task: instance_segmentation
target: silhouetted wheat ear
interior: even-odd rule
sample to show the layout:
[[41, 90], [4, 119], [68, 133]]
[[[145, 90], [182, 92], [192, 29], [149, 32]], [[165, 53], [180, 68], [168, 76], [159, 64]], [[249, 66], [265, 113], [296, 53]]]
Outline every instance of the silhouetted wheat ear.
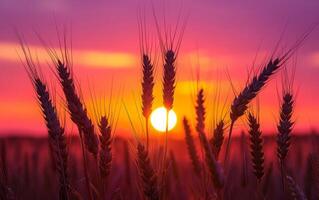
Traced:
[[197, 174], [195, 175], [200, 175], [201, 171], [200, 163], [196, 148], [189, 123], [185, 116], [183, 119], [183, 124], [185, 136], [185, 139], [189, 156], [192, 162], [192, 164], [194, 171]]
[[46, 85], [38, 78], [34, 78], [33, 82], [41, 108], [46, 124], [48, 131], [49, 136], [49, 140], [51, 144], [54, 155], [56, 165], [56, 169], [58, 173], [59, 177], [59, 185], [60, 187], [59, 198], [64, 200], [69, 198], [69, 182], [67, 170], [67, 163], [68, 157], [66, 141], [64, 131], [60, 124], [55, 107], [54, 107], [50, 98], [49, 93], [46, 88]]
[[273, 74], [278, 71], [279, 68], [283, 65], [286, 60], [285, 56], [281, 58], [271, 59], [262, 70], [258, 75], [254, 76], [251, 80], [246, 86], [234, 99], [231, 105], [230, 114], [231, 123], [229, 131], [228, 139], [226, 149], [225, 158], [225, 162], [227, 161], [230, 145], [231, 139], [231, 135], [234, 124], [237, 120], [240, 117], [245, 113], [248, 107], [248, 105], [257, 95]]
[[[58, 116], [56, 109], [52, 102], [51, 98], [46, 85], [41, 78], [43, 76], [38, 71], [38, 67], [34, 63], [29, 49], [24, 45], [23, 41], [20, 40], [21, 47], [25, 58], [25, 62], [24, 66], [27, 73], [31, 81], [35, 91], [37, 95], [37, 97], [48, 132], [49, 141], [53, 151], [57, 173], [59, 178], [59, 199], [66, 200], [70, 198], [70, 188], [67, 169], [67, 165], [68, 155], [65, 135], [64, 130], [61, 125]], [[26, 173], [29, 173], [29, 166], [26, 162]], [[25, 176], [28, 179], [29, 174]], [[28, 160], [25, 161], [28, 162]]]
[[286, 178], [287, 183], [288, 187], [289, 193], [292, 199], [297, 200], [305, 200], [307, 199], [303, 192], [300, 188], [295, 182], [293, 178], [287, 175]]
[[100, 175], [103, 179], [107, 179], [110, 173], [112, 160], [111, 144], [112, 142], [111, 131], [111, 127], [106, 117], [104, 116], [102, 116], [99, 123], [99, 128], [101, 135], [99, 136], [100, 142], [99, 162]]
[[262, 133], [260, 129], [260, 125], [258, 121], [255, 116], [251, 113], [249, 113], [248, 116], [249, 131], [250, 139], [250, 150], [252, 159], [252, 163], [254, 171], [254, 173], [259, 182], [260, 182], [262, 177], [264, 174], [264, 157], [263, 144], [263, 140], [261, 135]]
[[280, 110], [280, 116], [279, 123], [277, 126], [278, 133], [277, 138], [277, 155], [280, 160], [281, 161], [285, 160], [286, 157], [289, 149], [290, 143], [291, 134], [294, 123], [292, 120], [293, 108], [294, 102], [293, 95], [289, 93], [285, 93], [283, 97], [283, 101]]
[[196, 110], [196, 132], [197, 130], [198, 134], [206, 132], [205, 131], [205, 119], [206, 111], [204, 103], [205, 103], [204, 94], [204, 90], [202, 89], [200, 89], [197, 95], [195, 110]]
[[211, 147], [216, 159], [218, 160], [219, 155], [224, 139], [224, 122], [222, 119], [216, 126], [213, 132], [213, 136], [210, 140]]
[[91, 152], [96, 158], [98, 153], [99, 142], [98, 137], [94, 130], [94, 126], [91, 119], [88, 117], [86, 109], [82, 103], [76, 91], [73, 78], [68, 67], [64, 63], [59, 60], [57, 60], [56, 68], [59, 76], [63, 91], [65, 95], [69, 112], [71, 116], [72, 121], [76, 124], [83, 133], [84, 137], [84, 141], [89, 152]]
[[266, 84], [270, 77], [272, 75], [279, 69], [282, 64], [282, 60], [278, 58], [274, 60], [271, 59], [268, 63], [263, 69], [259, 75], [253, 77], [246, 87], [240, 92], [238, 96], [236, 96], [232, 103], [231, 108], [230, 117], [232, 121], [236, 121], [238, 118], [244, 114], [248, 107], [248, 105], [257, 95], [263, 87]]
[[224, 177], [221, 166], [220, 165], [216, 160], [211, 148], [211, 147], [204, 132], [199, 132], [199, 138], [203, 149], [205, 154], [205, 159], [206, 165], [210, 173], [212, 182], [215, 188], [219, 190], [219, 189], [223, 188], [224, 184]]
[[145, 198], [149, 199], [150, 200], [159, 200], [160, 198], [159, 188], [158, 183], [158, 178], [151, 164], [148, 151], [147, 150], [140, 142], [137, 146], [137, 165], [141, 182], [141, 184], [144, 194]]
[[223, 188], [224, 184], [224, 180], [225, 178], [222, 169], [220, 165], [216, 160], [211, 148], [211, 147], [204, 133], [200, 133], [199, 136], [200, 139], [202, 144], [205, 155], [205, 157], [206, 165], [210, 173], [212, 182], [214, 186], [216, 189], [220, 189]]
[[282, 183], [283, 189], [285, 188], [284, 183], [285, 183], [284, 179], [285, 169], [285, 161], [289, 148], [290, 144], [291, 134], [294, 123], [292, 120], [293, 109], [294, 101], [293, 96], [290, 92], [286, 92], [283, 96], [282, 102], [280, 110], [280, 117], [279, 122], [277, 126], [278, 133], [277, 136], [277, 156], [279, 160], [280, 164], [280, 168], [282, 177]]
[[204, 105], [205, 100], [204, 97], [204, 93], [203, 89], [200, 89], [197, 95], [196, 103], [195, 107], [196, 113], [196, 130], [198, 134], [200, 141], [202, 147], [205, 153], [205, 159], [206, 165], [209, 170], [211, 175], [211, 179], [213, 184], [216, 189], [220, 189], [223, 187], [224, 183], [224, 178], [221, 166], [219, 164], [216, 160], [212, 150], [211, 146], [208, 141], [205, 132], [205, 115], [206, 113]]
[[147, 149], [149, 145], [149, 118], [152, 111], [152, 107], [154, 96], [153, 97], [154, 78], [154, 74], [153, 76], [154, 71], [154, 67], [150, 57], [146, 54], [144, 53], [142, 56], [142, 69], [143, 73], [142, 88], [142, 96], [141, 94], [142, 100], [142, 112], [145, 119], [146, 132], [147, 142]]
[[175, 64], [176, 59], [176, 55], [174, 51], [170, 49], [166, 51], [164, 55], [164, 66], [163, 85], [163, 103], [165, 107], [167, 110], [171, 110], [173, 108], [174, 94], [175, 89], [176, 69], [176, 62]]
[[142, 57], [142, 68], [143, 72], [142, 91], [142, 108], [143, 116], [148, 119], [152, 111], [152, 107], [154, 96], [153, 97], [154, 78], [154, 68], [150, 58], [148, 55], [144, 54]]

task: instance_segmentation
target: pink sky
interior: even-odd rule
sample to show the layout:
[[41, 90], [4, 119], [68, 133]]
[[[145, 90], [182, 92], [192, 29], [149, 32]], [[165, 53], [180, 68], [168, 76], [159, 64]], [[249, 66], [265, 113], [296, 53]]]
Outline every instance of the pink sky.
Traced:
[[[128, 0], [100, 1], [94, 2], [78, 0], [71, 1], [57, 0], [1, 0], [0, 6], [0, 133], [46, 133], [32, 88], [17, 54], [19, 48], [16, 31], [23, 35], [30, 46], [39, 56], [44, 68], [47, 69], [45, 51], [36, 36], [35, 31], [53, 46], [57, 46], [56, 25], [62, 29], [72, 30], [74, 70], [84, 92], [86, 102], [92, 102], [87, 92], [94, 86], [98, 97], [101, 93], [109, 94], [111, 79], [114, 78], [114, 89], [124, 88], [116, 97], [126, 99], [131, 113], [135, 113], [134, 98], [137, 102], [139, 97], [140, 75], [137, 18], [139, 10], [145, 13], [150, 32], [154, 33], [154, 22], [149, 1]], [[238, 91], [242, 88], [247, 77], [246, 69], [252, 65], [256, 53], [258, 53], [256, 65], [262, 64], [266, 55], [270, 55], [284, 29], [284, 37], [281, 43], [281, 47], [289, 47], [307, 30], [314, 24], [319, 22], [319, 2], [315, 0], [302, 1], [292, 0], [279, 1], [273, 0], [262, 2], [252, 1], [217, 1], [199, 0], [165, 1], [153, 1], [155, 9], [161, 22], [164, 16], [171, 25], [175, 25], [179, 9], [184, 17], [189, 13], [189, 17], [178, 61], [178, 83], [176, 91], [175, 109], [180, 120], [183, 115], [192, 116], [192, 98], [194, 84], [194, 67], [200, 62], [202, 84], [207, 90], [207, 99], [212, 100], [218, 79], [222, 86], [224, 96], [228, 96], [229, 103], [233, 97], [226, 74], [227, 69]], [[312, 128], [318, 128], [319, 120], [319, 87], [318, 83], [319, 69], [319, 33], [317, 28], [312, 33], [301, 49], [297, 53], [296, 93], [298, 91], [295, 115], [297, 122], [295, 127], [299, 130], [308, 130]], [[261, 112], [261, 120], [264, 130], [270, 131], [275, 129], [278, 110], [278, 104], [276, 88], [280, 81], [280, 76], [275, 76], [260, 96]], [[126, 133], [131, 130], [125, 113], [122, 108], [118, 129]], [[161, 66], [158, 66], [155, 106], [161, 105], [160, 83]], [[52, 74], [47, 72], [46, 76], [49, 82], [58, 87]], [[246, 128], [241, 121], [236, 129]], [[58, 93], [58, 103], [62, 95]], [[186, 105], [190, 109], [185, 111]], [[73, 127], [68, 125], [68, 130]]]

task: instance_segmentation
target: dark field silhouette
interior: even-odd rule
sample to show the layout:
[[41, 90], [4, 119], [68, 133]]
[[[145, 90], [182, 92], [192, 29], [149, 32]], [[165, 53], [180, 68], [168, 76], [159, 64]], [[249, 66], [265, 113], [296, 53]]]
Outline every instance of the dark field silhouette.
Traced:
[[[48, 143], [47, 138], [21, 138], [9, 137], [1, 139], [1, 188], [6, 190], [9, 198], [16, 199], [57, 199], [59, 182], [56, 173], [56, 168], [53, 162]], [[261, 186], [261, 191], [266, 199], [282, 199], [287, 198], [289, 190], [284, 193], [282, 189], [279, 167], [279, 162], [276, 155], [276, 143], [274, 137], [264, 137], [265, 166], [265, 176], [260, 185], [256, 184], [257, 180], [253, 173], [247, 138], [235, 137], [231, 145], [229, 173], [226, 179], [226, 191], [223, 199], [254, 199], [258, 196], [257, 191], [257, 186]], [[184, 140], [169, 140], [168, 172], [169, 184], [164, 186], [168, 199], [204, 199], [202, 191], [209, 186], [209, 176], [200, 180], [193, 171]], [[106, 195], [108, 199], [142, 199], [143, 195], [139, 188], [139, 180], [136, 162], [136, 153], [131, 141], [121, 138], [115, 138], [112, 144], [113, 156], [110, 175], [107, 182]], [[318, 155], [319, 139], [315, 132], [306, 136], [293, 136], [290, 151], [286, 163], [287, 172], [305, 193], [308, 199], [318, 199], [318, 193], [316, 189], [315, 174], [313, 168], [314, 154]], [[68, 172], [70, 181], [75, 190], [82, 194], [86, 193], [80, 150], [80, 143], [77, 137], [68, 137]], [[159, 167], [157, 158], [164, 150], [155, 141], [150, 141], [151, 162], [155, 169]], [[89, 156], [89, 169], [92, 183], [97, 183], [97, 171], [94, 158]], [[199, 157], [204, 157], [200, 152]], [[225, 155], [222, 150], [221, 156]]]

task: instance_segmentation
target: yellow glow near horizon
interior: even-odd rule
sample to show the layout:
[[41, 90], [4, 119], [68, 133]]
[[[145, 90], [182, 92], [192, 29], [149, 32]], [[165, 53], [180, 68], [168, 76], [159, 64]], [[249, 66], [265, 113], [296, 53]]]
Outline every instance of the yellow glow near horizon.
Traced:
[[[166, 131], [167, 111], [165, 107], [159, 107], [153, 111], [150, 117], [151, 123], [152, 125], [157, 131], [164, 132]], [[168, 131], [173, 129], [175, 126], [177, 122], [177, 118], [176, 113], [172, 110], [171, 109], [168, 113]]]
[[[87, 67], [98, 68], [130, 68], [135, 66], [138, 61], [138, 57], [132, 53], [128, 52], [122, 52], [102, 51], [83, 49], [73, 49], [72, 51], [73, 65], [79, 65]], [[17, 62], [21, 63], [20, 57], [23, 58], [23, 53], [21, 49], [21, 45], [18, 43], [12, 43], [0, 42], [0, 60]], [[32, 45], [26, 45], [30, 50], [36, 61], [42, 64], [47, 64], [51, 59], [47, 52], [46, 48], [42, 46]], [[53, 50], [59, 53], [60, 52], [60, 48], [53, 48]]]

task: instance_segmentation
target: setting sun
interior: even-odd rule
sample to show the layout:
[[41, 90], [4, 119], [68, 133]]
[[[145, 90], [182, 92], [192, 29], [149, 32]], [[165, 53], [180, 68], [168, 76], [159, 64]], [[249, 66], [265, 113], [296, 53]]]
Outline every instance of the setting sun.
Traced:
[[[159, 107], [152, 112], [150, 120], [152, 125], [157, 131], [164, 132], [166, 131], [166, 122], [167, 112], [165, 108], [163, 107]], [[176, 124], [177, 120], [177, 118], [176, 113], [172, 110], [170, 110], [168, 114], [168, 130], [170, 130], [174, 128]]]

